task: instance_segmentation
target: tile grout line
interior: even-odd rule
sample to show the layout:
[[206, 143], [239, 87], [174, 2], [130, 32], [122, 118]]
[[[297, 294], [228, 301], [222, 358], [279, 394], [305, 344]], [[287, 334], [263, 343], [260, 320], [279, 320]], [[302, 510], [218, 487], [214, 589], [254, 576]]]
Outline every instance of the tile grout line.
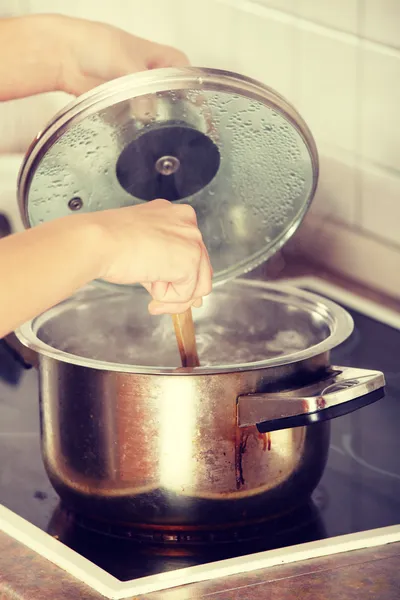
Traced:
[[[364, 68], [364, 55], [360, 37], [358, 37], [358, 42], [356, 52], [356, 71], [355, 76], [356, 80], [355, 105], [355, 112], [356, 116], [355, 123], [355, 151], [354, 163], [355, 171], [354, 175], [355, 179], [355, 203], [353, 216], [355, 223], [362, 229], [363, 210], [362, 173], [361, 160], [363, 139], [362, 122], [362, 113], [364, 105], [364, 98], [362, 92], [362, 87]], [[357, 32], [358, 36], [361, 32], [365, 16], [365, 6], [363, 0], [357, 0]]]
[[334, 39], [354, 44], [360, 42], [363, 48], [368, 48], [394, 56], [400, 59], [400, 48], [362, 36], [359, 30], [355, 33], [342, 30], [301, 16], [294, 12], [290, 12], [286, 10], [282, 10], [268, 6], [258, 0], [213, 0], [216, 2], [231, 6], [239, 11], [247, 11], [256, 12], [258, 15], [292, 24], [298, 28], [302, 29], [306, 29], [315, 33], [321, 34]]

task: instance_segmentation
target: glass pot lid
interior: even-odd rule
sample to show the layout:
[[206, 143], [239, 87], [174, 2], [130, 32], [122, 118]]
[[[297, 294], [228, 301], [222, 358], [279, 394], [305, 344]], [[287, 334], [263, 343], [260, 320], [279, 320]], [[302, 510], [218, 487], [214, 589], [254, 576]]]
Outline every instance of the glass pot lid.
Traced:
[[229, 72], [207, 69], [187, 68], [154, 70], [127, 76], [103, 85], [80, 97], [58, 114], [38, 136], [26, 155], [19, 177], [18, 193], [21, 213], [25, 226], [29, 227], [76, 212], [88, 212], [143, 203], [158, 198], [193, 205], [214, 268], [214, 284], [230, 279], [254, 268], [275, 253], [297, 229], [314, 195], [318, 177], [318, 159], [314, 140], [304, 121], [291, 105], [277, 93], [256, 81]]

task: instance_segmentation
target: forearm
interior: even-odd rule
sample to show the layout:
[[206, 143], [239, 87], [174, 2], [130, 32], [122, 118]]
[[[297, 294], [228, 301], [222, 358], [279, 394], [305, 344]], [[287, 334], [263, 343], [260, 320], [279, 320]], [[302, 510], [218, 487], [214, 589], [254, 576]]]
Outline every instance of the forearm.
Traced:
[[58, 83], [61, 79], [61, 70], [62, 41], [59, 36], [54, 35], [55, 25], [59, 24], [60, 18], [56, 15], [30, 15], [32, 16], [0, 19], [0, 101], [5, 101], [60, 89]]
[[80, 216], [70, 216], [0, 240], [0, 338], [9, 333], [24, 322], [43, 312], [71, 295], [81, 287], [99, 276], [103, 259], [98, 250], [104, 248], [101, 229]]

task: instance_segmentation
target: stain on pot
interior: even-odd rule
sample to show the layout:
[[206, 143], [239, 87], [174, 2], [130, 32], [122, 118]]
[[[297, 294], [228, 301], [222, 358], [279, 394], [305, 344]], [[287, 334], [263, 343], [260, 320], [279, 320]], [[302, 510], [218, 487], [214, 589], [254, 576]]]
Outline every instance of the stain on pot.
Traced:
[[244, 432], [237, 428], [238, 433], [237, 437], [240, 439], [236, 440], [235, 449], [235, 462], [236, 484], [236, 488], [239, 490], [241, 486], [245, 484], [243, 473], [243, 468], [242, 459], [245, 452], [248, 439], [250, 434], [248, 432]]
[[252, 427], [245, 430], [238, 428], [236, 429], [235, 452], [235, 463], [236, 485], [236, 489], [239, 490], [245, 483], [243, 472], [243, 457], [246, 451], [248, 441], [251, 436], [253, 436], [262, 442], [263, 451], [270, 451], [272, 446], [271, 439], [271, 432], [259, 433], [255, 427]]
[[263, 445], [263, 451], [270, 451], [271, 449], [271, 432], [261, 433], [258, 432], [258, 439], [260, 439], [262, 441]]

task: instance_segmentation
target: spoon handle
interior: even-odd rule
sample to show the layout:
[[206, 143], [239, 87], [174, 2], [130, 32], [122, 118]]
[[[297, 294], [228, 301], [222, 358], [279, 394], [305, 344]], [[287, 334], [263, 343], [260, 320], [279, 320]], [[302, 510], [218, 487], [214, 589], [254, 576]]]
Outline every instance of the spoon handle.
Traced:
[[200, 366], [196, 345], [195, 330], [193, 320], [191, 307], [187, 311], [181, 314], [176, 314], [172, 315], [173, 323], [179, 351], [180, 352], [182, 367], [195, 367]]

